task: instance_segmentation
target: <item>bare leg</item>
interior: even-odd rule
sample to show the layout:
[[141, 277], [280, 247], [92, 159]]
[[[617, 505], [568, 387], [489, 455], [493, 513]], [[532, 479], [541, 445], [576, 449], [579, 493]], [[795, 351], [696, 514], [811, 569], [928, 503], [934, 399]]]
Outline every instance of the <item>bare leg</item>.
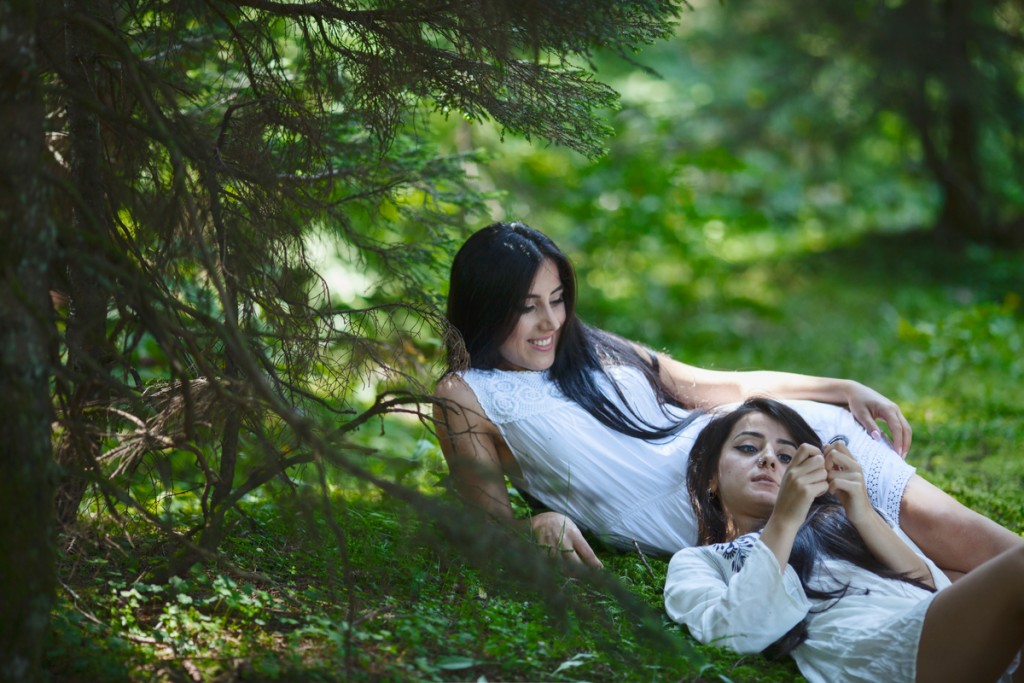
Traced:
[[907, 484], [901, 504], [900, 526], [931, 560], [947, 572], [966, 573], [1007, 550], [1024, 545], [1023, 538], [964, 506], [947, 494], [915, 474]]
[[1019, 545], [980, 567], [935, 597], [925, 616], [917, 658], [917, 681], [924, 682], [994, 681], [1005, 671], [1024, 642], [1024, 545]]

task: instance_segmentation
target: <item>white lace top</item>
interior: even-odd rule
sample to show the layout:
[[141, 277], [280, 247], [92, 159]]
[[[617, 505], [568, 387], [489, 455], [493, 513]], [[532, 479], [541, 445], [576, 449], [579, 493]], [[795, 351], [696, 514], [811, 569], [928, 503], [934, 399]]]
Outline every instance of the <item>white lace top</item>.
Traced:
[[[545, 372], [470, 369], [460, 374], [477, 397], [488, 418], [498, 427], [522, 471], [522, 480], [513, 482], [553, 510], [561, 512], [616, 547], [632, 548], [634, 539], [645, 551], [669, 555], [696, 542], [696, 524], [686, 488], [685, 476], [688, 457], [695, 438], [710, 416], [701, 415], [675, 437], [652, 443], [610, 430], [577, 404], [567, 399]], [[914, 470], [885, 446], [872, 440], [845, 409], [806, 401], [786, 401], [799, 411], [825, 441], [840, 433], [850, 438], [850, 449], [862, 463], [873, 504], [897, 520], [903, 489]], [[651, 424], [667, 425], [669, 421], [641, 372], [628, 366], [609, 367], [609, 373], [638, 414]], [[687, 416], [687, 411], [671, 408], [669, 414], [679, 419]], [[610, 387], [606, 395], [619, 403]]]

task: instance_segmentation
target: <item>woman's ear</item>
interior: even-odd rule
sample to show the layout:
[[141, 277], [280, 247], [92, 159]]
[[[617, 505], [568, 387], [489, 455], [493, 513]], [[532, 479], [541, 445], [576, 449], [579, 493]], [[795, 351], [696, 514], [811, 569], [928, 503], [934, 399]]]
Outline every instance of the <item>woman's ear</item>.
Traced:
[[711, 480], [708, 487], [708, 494], [713, 497], [717, 496], [719, 484], [718, 483], [717, 473]]

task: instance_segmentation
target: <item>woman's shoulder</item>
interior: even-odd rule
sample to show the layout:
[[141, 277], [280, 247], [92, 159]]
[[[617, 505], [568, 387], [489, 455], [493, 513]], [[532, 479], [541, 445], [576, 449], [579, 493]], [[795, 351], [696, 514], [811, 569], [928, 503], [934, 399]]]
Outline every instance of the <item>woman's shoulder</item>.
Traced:
[[463, 391], [471, 391], [459, 372], [451, 371], [447, 371], [437, 382], [435, 386], [434, 394], [436, 398], [452, 399], [456, 397]]
[[438, 381], [435, 388], [434, 395], [437, 400], [434, 407], [435, 414], [447, 429], [452, 424], [456, 432], [483, 430], [493, 432], [495, 427], [473, 390], [459, 373], [449, 372]]
[[443, 401], [456, 403], [465, 407], [479, 409], [480, 405], [478, 398], [470, 385], [464, 377], [462, 372], [449, 371], [437, 382], [434, 392], [434, 396]]
[[495, 400], [501, 400], [510, 396], [520, 399], [535, 399], [541, 394], [558, 394], [557, 386], [550, 378], [548, 372], [534, 371], [509, 371], [497, 369], [481, 369], [472, 368], [458, 371], [449, 371], [436, 384], [434, 394], [436, 398], [455, 402], [471, 407], [488, 406]]
[[457, 402], [470, 407], [480, 407], [494, 424], [504, 424], [548, 412], [565, 405], [566, 400], [557, 385], [546, 371], [516, 371], [471, 369], [449, 374], [439, 382], [436, 396], [440, 398]]

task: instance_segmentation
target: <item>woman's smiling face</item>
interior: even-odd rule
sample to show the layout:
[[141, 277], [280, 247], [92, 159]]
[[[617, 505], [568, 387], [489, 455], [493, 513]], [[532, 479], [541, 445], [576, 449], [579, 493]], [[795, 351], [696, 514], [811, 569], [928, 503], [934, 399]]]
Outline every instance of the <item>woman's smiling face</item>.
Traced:
[[727, 514], [738, 529], [749, 525], [742, 520], [768, 520], [774, 507], [783, 475], [799, 446], [785, 427], [774, 419], [760, 412], [754, 412], [743, 417], [737, 422], [723, 446], [716, 475], [712, 483]]
[[524, 370], [545, 370], [550, 368], [554, 361], [560, 331], [566, 319], [566, 313], [562, 283], [555, 261], [544, 258], [535, 274], [516, 326], [499, 350], [507, 369]]

